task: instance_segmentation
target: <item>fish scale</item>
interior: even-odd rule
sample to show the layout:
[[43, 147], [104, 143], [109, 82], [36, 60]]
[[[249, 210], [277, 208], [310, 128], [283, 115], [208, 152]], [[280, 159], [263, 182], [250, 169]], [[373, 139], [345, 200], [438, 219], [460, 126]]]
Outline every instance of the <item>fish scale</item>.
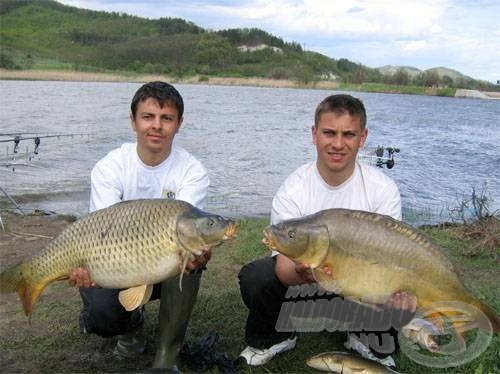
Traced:
[[4, 271], [0, 276], [0, 292], [19, 292], [25, 313], [30, 316], [34, 304], [45, 287], [52, 282], [67, 278], [74, 268], [83, 267], [88, 270], [91, 279], [101, 287], [122, 289], [154, 284], [180, 273], [183, 259], [199, 255], [204, 248], [217, 245], [236, 236], [238, 226], [234, 221], [199, 210], [187, 202], [163, 199], [145, 199], [122, 202], [94, 212], [70, 225], [40, 253], [32, 258]]
[[[495, 310], [478, 299], [462, 284], [451, 262], [438, 245], [422, 232], [404, 223], [380, 214], [344, 209], [328, 209], [304, 217], [288, 220], [266, 228], [264, 232], [264, 242], [270, 249], [275, 250], [295, 261], [309, 264], [316, 281], [321, 283], [328, 291], [338, 292], [338, 283], [342, 284], [340, 294], [344, 296], [353, 296], [359, 299], [393, 294], [402, 291], [409, 291], [416, 295], [419, 307], [443, 301], [455, 301], [470, 304], [481, 310], [489, 319], [495, 332], [499, 332], [499, 321]], [[325, 272], [324, 268], [329, 268], [331, 273]]]

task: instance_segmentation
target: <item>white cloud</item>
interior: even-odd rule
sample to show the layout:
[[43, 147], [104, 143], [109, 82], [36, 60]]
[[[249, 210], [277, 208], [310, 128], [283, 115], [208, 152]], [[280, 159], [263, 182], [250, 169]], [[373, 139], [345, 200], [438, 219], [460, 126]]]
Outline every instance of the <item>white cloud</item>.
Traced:
[[402, 48], [407, 51], [417, 51], [426, 48], [428, 45], [427, 41], [425, 40], [411, 40], [404, 44]]
[[246, 27], [257, 27], [289, 41], [294, 41], [335, 58], [343, 57], [374, 67], [388, 64], [397, 65], [412, 65], [421, 69], [437, 66], [446, 66], [477, 78], [493, 81], [500, 78], [500, 34], [497, 17], [500, 12], [500, 1], [429, 0], [248, 0], [244, 1], [214, 0], [151, 0], [147, 1], [119, 0], [62, 0], [63, 3], [84, 8], [122, 12], [150, 18], [179, 17], [193, 22], [204, 28], [215, 29]]

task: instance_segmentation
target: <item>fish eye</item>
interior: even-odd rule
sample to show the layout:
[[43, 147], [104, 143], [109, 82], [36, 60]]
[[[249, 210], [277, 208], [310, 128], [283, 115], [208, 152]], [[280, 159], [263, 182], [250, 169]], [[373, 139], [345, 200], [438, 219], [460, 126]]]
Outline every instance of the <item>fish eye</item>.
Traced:
[[210, 218], [208, 221], [208, 224], [209, 226], [213, 226], [215, 222], [214, 221], [214, 220]]
[[293, 239], [295, 236], [295, 230], [290, 230], [288, 233], [289, 238]]

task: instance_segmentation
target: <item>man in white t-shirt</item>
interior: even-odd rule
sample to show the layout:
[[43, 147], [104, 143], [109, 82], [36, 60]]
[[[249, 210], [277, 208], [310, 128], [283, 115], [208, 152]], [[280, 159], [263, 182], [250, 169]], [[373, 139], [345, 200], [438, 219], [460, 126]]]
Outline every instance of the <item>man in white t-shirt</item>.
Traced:
[[[182, 97], [174, 87], [167, 83], [158, 81], [145, 84], [136, 92], [131, 104], [131, 123], [137, 137], [136, 143], [125, 143], [121, 147], [110, 152], [95, 165], [91, 173], [90, 212], [107, 207], [121, 201], [144, 198], [164, 198], [184, 200], [201, 209], [208, 190], [209, 180], [206, 170], [200, 162], [173, 140], [182, 125], [184, 106]], [[79, 287], [84, 306], [80, 316], [80, 328], [83, 333], [92, 333], [105, 337], [118, 336], [114, 353], [119, 358], [132, 357], [145, 351], [147, 340], [143, 331], [144, 321], [144, 307], [128, 313], [118, 301], [118, 290], [99, 288], [93, 283], [85, 269], [80, 268], [73, 270], [69, 283]], [[151, 299], [160, 299], [159, 324], [159, 339], [153, 367], [177, 371], [176, 360], [184, 339], [190, 315], [196, 299], [202, 270], [210, 258], [211, 252], [208, 247], [202, 255], [189, 263], [182, 284], [182, 293], [179, 289], [179, 278], [171, 279], [155, 285]]]
[[[314, 126], [312, 128], [312, 139], [317, 151], [317, 159], [298, 168], [282, 184], [273, 199], [271, 214], [271, 224], [276, 224], [284, 220], [301, 217], [329, 208], [342, 208], [367, 211], [391, 216], [396, 219], [401, 220], [401, 203], [400, 194], [396, 184], [379, 169], [356, 162], [358, 150], [364, 145], [368, 134], [365, 108], [360, 100], [349, 95], [333, 95], [324, 99], [316, 109]], [[288, 287], [314, 283], [309, 265], [295, 262], [280, 254], [274, 252], [271, 257], [259, 259], [244, 266], [239, 275], [241, 295], [249, 311], [245, 329], [245, 340], [248, 345], [240, 356], [247, 364], [255, 366], [265, 364], [276, 355], [295, 348], [297, 335], [276, 330], [276, 324]], [[354, 334], [348, 334], [349, 347], [371, 359], [379, 361], [389, 366], [395, 366], [392, 358], [385, 354], [380, 355], [362, 344]], [[416, 306], [416, 301], [412, 295], [402, 292], [392, 296], [386, 305], [391, 308], [414, 311]]]

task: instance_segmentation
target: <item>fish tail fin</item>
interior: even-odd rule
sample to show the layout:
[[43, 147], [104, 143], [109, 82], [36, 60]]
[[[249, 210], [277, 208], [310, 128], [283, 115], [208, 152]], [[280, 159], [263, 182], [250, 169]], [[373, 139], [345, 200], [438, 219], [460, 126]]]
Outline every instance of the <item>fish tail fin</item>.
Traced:
[[500, 332], [500, 319], [495, 310], [488, 305], [484, 303], [480, 302], [475, 306], [479, 309], [486, 315], [491, 323], [492, 327], [494, 333], [499, 334]]
[[43, 290], [48, 284], [36, 283], [31, 283], [28, 281], [24, 281], [18, 291], [19, 296], [25, 313], [29, 318], [33, 311], [35, 305], [41, 294]]
[[[477, 299], [472, 299], [469, 303], [481, 311], [472, 316], [476, 321], [481, 321], [481, 319], [485, 317], [481, 315], [481, 312], [487, 317], [491, 324], [492, 329], [494, 333], [500, 333], [500, 322], [499, 317], [494, 309], [485, 303]], [[484, 330], [489, 330], [489, 328], [485, 328], [484, 324], [480, 324], [479, 328], [481, 328]]]
[[[462, 301], [476, 308], [478, 308], [471, 313], [462, 311], [463, 312], [455, 311], [438, 311], [434, 314], [429, 315], [425, 318], [427, 319], [431, 318], [433, 324], [443, 331], [444, 325], [443, 315], [449, 318], [451, 323], [456, 331], [463, 335], [461, 332], [466, 330], [470, 327], [474, 325], [485, 331], [490, 331], [490, 327], [484, 323], [484, 316], [488, 319], [491, 324], [491, 330], [495, 333], [500, 333], [500, 321], [499, 317], [494, 309], [485, 303], [472, 297]], [[441, 318], [438, 314], [442, 314]]]
[[0, 274], [0, 293], [8, 293], [17, 292], [22, 303], [24, 312], [28, 316], [32, 315], [33, 308], [41, 293], [48, 283], [39, 283], [35, 282], [25, 274], [29, 274], [28, 264], [24, 263], [20, 263], [9, 268]]

